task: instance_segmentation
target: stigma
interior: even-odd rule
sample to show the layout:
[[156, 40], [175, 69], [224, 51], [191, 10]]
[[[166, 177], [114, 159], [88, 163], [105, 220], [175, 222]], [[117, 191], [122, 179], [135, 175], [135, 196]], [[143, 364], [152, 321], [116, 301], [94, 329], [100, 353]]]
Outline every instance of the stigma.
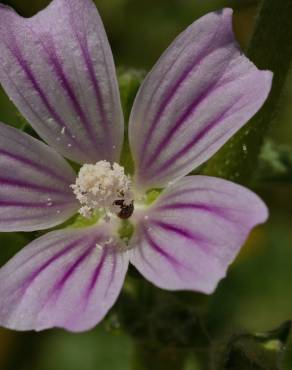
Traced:
[[116, 163], [111, 164], [110, 162], [104, 160], [98, 162], [95, 164], [84, 164], [79, 171], [75, 184], [71, 185], [74, 193], [81, 206], [78, 213], [87, 218], [90, 218], [94, 215], [96, 211], [104, 213], [108, 220], [112, 214], [124, 219], [128, 218], [133, 214], [134, 206], [131, 178], [126, 175], [123, 167]]

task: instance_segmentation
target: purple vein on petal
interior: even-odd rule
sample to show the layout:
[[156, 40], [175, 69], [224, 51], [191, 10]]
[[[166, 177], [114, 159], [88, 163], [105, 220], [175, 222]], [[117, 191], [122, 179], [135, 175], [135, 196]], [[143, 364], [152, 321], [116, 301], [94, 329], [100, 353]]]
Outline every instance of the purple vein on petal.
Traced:
[[[184, 146], [184, 147], [169, 158], [155, 171], [160, 173], [165, 171], [170, 167], [168, 166], [173, 166], [174, 161], [175, 162], [186, 155], [189, 150], [191, 150], [194, 145], [198, 144], [199, 141], [207, 135], [209, 131], [210, 131], [222, 121], [222, 119], [226, 118], [226, 114], [230, 111], [233, 105], [227, 107], [220, 115], [213, 120], [199, 132], [195, 135], [189, 143]], [[149, 169], [150, 167], [146, 168]]]
[[[177, 172], [178, 171], [184, 168], [190, 161], [194, 159], [194, 158], [190, 159], [187, 156], [186, 159], [180, 163], [178, 164], [167, 172], [167, 175], [170, 176], [174, 174], [174, 176]], [[214, 138], [208, 145], [208, 147], [210, 147], [214, 145], [219, 141], [223, 139], [223, 138], [227, 136], [228, 137], [233, 128], [230, 129], [225, 131], [220, 135]], [[197, 158], [203, 154], [206, 150], [206, 147], [204, 147], [198, 152], [196, 152], [196, 154], [195, 159], [196, 157]]]
[[[44, 252], [44, 249], [48, 250], [49, 249], [50, 249], [56, 245], [56, 241], [55, 240], [51, 243], [49, 244], [39, 250], [38, 250], [32, 255], [31, 255], [26, 259], [16, 266], [14, 270], [16, 270], [21, 267], [22, 267], [28, 263], [30, 263], [32, 259], [38, 256]], [[65, 239], [63, 240], [58, 240], [58, 242], [61, 242], [65, 240]], [[12, 271], [10, 274], [13, 273]], [[81, 241], [81, 240], [82, 239], [78, 240]], [[8, 276], [10, 276], [9, 274]]]
[[71, 194], [66, 191], [63, 190], [65, 189], [59, 189], [43, 186], [45, 185], [40, 185], [31, 183], [24, 181], [13, 179], [5, 178], [1, 178], [0, 176], [0, 186], [3, 185], [8, 185], [12, 187], [22, 188], [26, 190], [36, 190], [42, 192], [53, 193], [62, 195], [66, 196], [67, 195], [71, 197]]
[[[109, 138], [108, 122], [104, 108], [103, 103], [103, 99], [100, 90], [98, 82], [94, 72], [94, 68], [93, 65], [88, 48], [87, 41], [85, 46], [80, 45], [82, 51], [83, 57], [85, 61], [90, 79], [93, 85], [96, 97], [97, 105], [98, 106], [101, 117], [101, 123], [105, 133], [105, 138]], [[81, 45], [82, 41], [82, 40], [78, 41]], [[111, 144], [107, 144], [110, 146], [111, 148]]]
[[[148, 129], [141, 153], [142, 153], [141, 162], [145, 161], [144, 160], [144, 155], [146, 151], [147, 144], [150, 140], [153, 135], [154, 131], [158, 124], [165, 110], [169, 105], [175, 96], [181, 86], [191, 73], [195, 71], [198, 66], [214, 51], [212, 47], [213, 43], [214, 37], [216, 37], [216, 32], [215, 32], [209, 43], [201, 51], [190, 65], [185, 68], [180, 76], [170, 88], [164, 98], [163, 98], [158, 110], [154, 117], [154, 118]], [[175, 63], [173, 63], [167, 72], [171, 71], [172, 68], [178, 63], [179, 59], [177, 59]], [[151, 103], [154, 96], [160, 85], [159, 83], [150, 100]], [[183, 52], [189, 45], [188, 45], [183, 49], [181, 55]], [[227, 41], [226, 44], [230, 43], [230, 41]]]
[[48, 200], [46, 200], [42, 202], [28, 202], [24, 201], [6, 200], [1, 200], [0, 198], [0, 207], [17, 207], [36, 208], [52, 208], [57, 206], [57, 207], [68, 204], [72, 203], [72, 200], [64, 201], [53, 201], [49, 204], [48, 205]]
[[96, 284], [102, 270], [107, 254], [107, 248], [104, 248], [98, 264], [94, 271], [90, 280], [90, 282], [86, 291], [86, 295], [87, 299], [88, 299]]
[[[200, 62], [206, 57], [207, 57], [209, 53], [205, 54], [205, 49], [198, 57], [190, 67], [189, 66], [183, 71], [181, 75], [175, 83], [166, 94], [161, 103], [158, 110], [155, 115], [150, 125], [144, 141], [143, 146], [141, 152], [142, 157], [140, 158], [142, 163], [144, 159], [144, 154], [148, 143], [151, 139], [153, 135], [155, 129], [159, 123], [162, 115], [167, 107], [175, 96], [179, 89], [190, 73], [194, 70], [196, 66], [198, 67]], [[211, 48], [209, 44], [206, 49]]]
[[172, 232], [180, 236], [197, 243], [203, 243], [208, 241], [205, 237], [201, 235], [195, 234], [189, 230], [183, 227], [175, 225], [174, 224], [163, 221], [155, 220], [156, 219], [151, 219], [151, 223], [154, 225], [159, 227], [164, 230], [168, 232]]
[[181, 236], [185, 238], [190, 240], [194, 240], [194, 238], [192, 234], [187, 230], [185, 229], [166, 222], [153, 219], [151, 219], [151, 224], [152, 224], [166, 231], [169, 231]]
[[[153, 101], [156, 96], [162, 83], [166, 77], [166, 75], [172, 71], [176, 65], [180, 63], [181, 61], [180, 56], [183, 56], [185, 51], [189, 46], [188, 43], [182, 50], [175, 61], [175, 62], [170, 65], [157, 81], [155, 88], [148, 102], [146, 112], [148, 112]], [[176, 82], [173, 87], [170, 88], [170, 92], [163, 99], [150, 127], [146, 137], [148, 141], [151, 137], [153, 133], [149, 131], [150, 131], [154, 130], [157, 125], [157, 120], [159, 120], [165, 109], [169, 103], [168, 100], [168, 96], [173, 94], [175, 94], [176, 90], [175, 86], [179, 83], [180, 77]], [[209, 46], [209, 44], [206, 48], [206, 52], [208, 50]], [[156, 125], [153, 127], [152, 129], [152, 125]], [[199, 58], [198, 61], [199, 63]]]
[[[24, 72], [28, 80], [35, 89], [50, 115], [61, 128], [65, 127], [67, 132], [71, 132], [69, 128], [63, 120], [50, 103], [48, 98], [45, 92], [40, 85], [38, 81], [30, 67], [25, 60], [20, 50], [13, 35], [10, 46], [5, 42], [6, 47], [14, 57]], [[74, 138], [71, 134], [72, 140], [77, 145], [79, 145]]]
[[[5, 220], [1, 220], [1, 224], [8, 224], [12, 222], [21, 221], [27, 220], [27, 216], [22, 216], [24, 217], [5, 217]], [[32, 220], [40, 220], [40, 216], [41, 215], [37, 214], [33, 216], [31, 215], [29, 215], [29, 219]], [[62, 212], [60, 209], [60, 214], [62, 214]]]
[[145, 237], [150, 247], [167, 260], [169, 264], [173, 267], [176, 273], [182, 277], [183, 277], [181, 269], [191, 272], [193, 272], [191, 267], [187, 266], [188, 265], [183, 264], [168, 253], [160, 246], [153, 240], [148, 231], [145, 227], [143, 229]]
[[223, 81], [220, 84], [219, 82], [221, 75], [218, 79], [213, 82], [197, 97], [196, 97], [177, 120], [172, 127], [158, 144], [151, 154], [144, 166], [147, 167], [152, 165], [154, 160], [157, 156], [173, 138], [175, 134], [187, 121], [192, 115], [194, 115], [197, 110], [201, 105], [210, 95], [210, 94], [215, 92], [230, 82], [233, 82], [233, 80]]
[[[45, 126], [43, 119], [38, 113], [35, 109], [33, 105], [28, 100], [23, 92], [15, 82], [13, 78], [12, 78], [7, 70], [3, 64], [2, 66], [4, 73], [5, 71], [6, 77], [14, 87], [18, 94], [25, 103], [29, 108], [34, 115], [43, 126]], [[55, 120], [58, 125], [60, 126], [59, 122]]]
[[[94, 67], [90, 54], [88, 45], [88, 41], [86, 35], [79, 34], [76, 29], [76, 27], [72, 17], [71, 16], [70, 21], [71, 28], [80, 47], [82, 54], [88, 73], [88, 74], [93, 86], [96, 98], [97, 107], [99, 111], [101, 118], [101, 123], [105, 133], [105, 138], [109, 138], [109, 132], [108, 121], [106, 113], [104, 108], [104, 104], [103, 99], [98, 81], [95, 74]], [[73, 11], [70, 6], [70, 3], [65, 3], [70, 7], [70, 11]]]
[[89, 246], [91, 247], [86, 248], [86, 249], [78, 258], [68, 269], [62, 276], [53, 286], [49, 292], [48, 296], [47, 297], [41, 307], [40, 311], [44, 309], [47, 304], [51, 301], [54, 300], [54, 304], [57, 301], [64, 288], [66, 283], [76, 270], [91, 254], [94, 248], [94, 245]]
[[[203, 203], [186, 203], [182, 202], [180, 202], [169, 204], [159, 206], [160, 211], [161, 210], [179, 210], [186, 209], [202, 211], [206, 212], [211, 213], [222, 218], [231, 222], [235, 222], [234, 221], [232, 216], [227, 214], [228, 208], [226, 207], [222, 207], [210, 205], [207, 205]], [[236, 211], [236, 209], [230, 209], [230, 211]]]
[[51, 264], [55, 262], [60, 258], [64, 256], [69, 253], [82, 241], [81, 237], [80, 239], [76, 240], [72, 242], [65, 248], [60, 251], [56, 254], [52, 256], [49, 260], [44, 263], [35, 271], [31, 274], [30, 274], [28, 278], [23, 282], [21, 287], [22, 295], [24, 295], [27, 290], [39, 275], [47, 269]]
[[92, 128], [85, 111], [83, 109], [75, 93], [74, 89], [71, 85], [69, 80], [62, 66], [62, 64], [57, 54], [54, 43], [50, 35], [46, 34], [40, 41], [44, 51], [46, 52], [49, 58], [49, 61], [60, 83], [71, 103], [77, 115], [82, 121], [90, 139], [94, 144], [97, 150], [95, 139], [95, 134], [92, 129]]
[[178, 269], [180, 265], [177, 260], [163, 249], [153, 240], [148, 231], [146, 227], [143, 227], [143, 230], [146, 240], [151, 248], [166, 259], [176, 270]]
[[57, 298], [60, 294], [65, 286], [66, 282], [71, 278], [79, 266], [91, 255], [93, 251], [96, 246], [94, 242], [90, 247], [86, 248], [86, 250], [78, 257], [76, 261], [74, 261], [71, 265], [58, 281], [56, 283], [52, 289], [52, 294]]
[[[230, 195], [230, 193], [221, 191], [222, 190], [214, 189], [208, 189], [200, 187], [196, 187], [194, 188], [186, 188], [181, 190], [177, 190], [168, 194], [163, 195], [163, 203], [168, 200], [173, 201], [174, 198], [177, 197], [192, 194], [194, 194], [198, 192], [210, 193], [211, 192], [217, 194], [226, 195]], [[159, 200], [157, 203], [159, 204]]]
[[68, 179], [56, 173], [51, 169], [39, 163], [37, 163], [27, 158], [25, 158], [13, 153], [11, 153], [3, 149], [0, 149], [0, 155], [6, 156], [19, 162], [27, 166], [34, 168], [39, 171], [45, 173], [48, 177], [48, 175], [53, 177], [61, 181], [67, 185]]

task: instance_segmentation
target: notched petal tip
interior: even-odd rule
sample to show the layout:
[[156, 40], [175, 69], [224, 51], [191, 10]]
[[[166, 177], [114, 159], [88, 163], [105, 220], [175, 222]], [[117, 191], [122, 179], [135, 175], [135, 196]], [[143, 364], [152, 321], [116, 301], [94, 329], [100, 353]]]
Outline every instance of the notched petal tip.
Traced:
[[[29, 19], [19, 14], [16, 9], [15, 10], [12, 6], [0, 3], [0, 26], [1, 34], [3, 31], [4, 33], [7, 28], [6, 23], [12, 21], [17, 23], [18, 22], [22, 23]], [[0, 44], [1, 42], [1, 36], [0, 38]]]
[[251, 191], [241, 186], [222, 179], [204, 176], [188, 176], [166, 189], [149, 210], [139, 218], [133, 240], [137, 247], [132, 249], [130, 260], [141, 273], [154, 284], [161, 288], [171, 290], [189, 290], [212, 294], [221, 280], [225, 277], [229, 266], [234, 260], [252, 229], [257, 225], [265, 222], [268, 216], [267, 207], [261, 199]]
[[7, 10], [13, 10], [14, 12], [13, 8], [8, 5], [7, 5], [0, 3], [0, 11]]
[[93, 163], [102, 159], [117, 161], [120, 155], [123, 139], [123, 117], [113, 58], [102, 22], [94, 3], [90, 0], [53, 0], [46, 8], [30, 18], [23, 18], [9, 8], [0, 9], [0, 81], [7, 94], [41, 137], [64, 156], [78, 163]]
[[17, 14], [17, 13], [14, 8], [9, 5], [8, 5], [1, 3], [0, 4], [0, 11], [10, 11], [16, 14]]
[[195, 22], [179, 35], [158, 61], [143, 83], [136, 98], [130, 119], [129, 132], [130, 143], [136, 167], [136, 187], [146, 190], [152, 187], [163, 187], [169, 183], [182, 177], [206, 161], [260, 109], [270, 92], [272, 74], [268, 71], [261, 71], [241, 52], [233, 31], [232, 22], [232, 10], [227, 8], [219, 12], [209, 13]]
[[[222, 18], [222, 22], [224, 18], [225, 20], [226, 18], [226, 22], [229, 26], [233, 33], [233, 14], [234, 12], [232, 8], [225, 7], [225, 8], [220, 9], [214, 12], [213, 14], [217, 14], [218, 16]], [[210, 14], [212, 14], [211, 12]]]

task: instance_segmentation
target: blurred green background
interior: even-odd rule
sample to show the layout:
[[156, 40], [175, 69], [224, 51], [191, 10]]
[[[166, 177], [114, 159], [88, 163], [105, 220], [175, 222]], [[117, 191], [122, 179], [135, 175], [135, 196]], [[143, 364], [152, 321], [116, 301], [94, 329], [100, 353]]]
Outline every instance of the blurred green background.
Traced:
[[[287, 176], [283, 179], [269, 179], [267, 175], [264, 181], [259, 181], [256, 190], [264, 199], [269, 207], [271, 215], [268, 223], [254, 231], [236, 261], [231, 268], [227, 278], [221, 282], [216, 292], [208, 301], [207, 312], [204, 313], [207, 327], [215, 338], [220, 338], [230, 333], [237, 333], [243, 330], [252, 332], [265, 331], [275, 328], [285, 321], [292, 318], [292, 201], [291, 176]], [[117, 66], [149, 70], [170, 42], [188, 25], [205, 13], [227, 6], [235, 8], [234, 27], [239, 41], [244, 49], [252, 33], [258, 2], [251, 0], [102, 0], [95, 0], [96, 4], [100, 12], [106, 28]], [[131, 316], [126, 323], [120, 323], [118, 314], [113, 310], [105, 321], [91, 332], [75, 335], [59, 330], [52, 330], [38, 334], [32, 333], [21, 333], [0, 329], [0, 370], [120, 370], [133, 369], [133, 340], [126, 332], [131, 332], [125, 325], [131, 326]], [[284, 145], [284, 152], [289, 153], [292, 143], [292, 74], [288, 79], [270, 135], [276, 147]], [[0, 234], [0, 262], [3, 263], [27, 242], [25, 235], [20, 233], [16, 235]], [[49, 0], [8, 0], [0, 2], [11, 5], [23, 15], [30, 16], [47, 5]], [[22, 121], [16, 110], [2, 91], [0, 91], [0, 121], [10, 124], [17, 125]], [[187, 370], [202, 370], [196, 345], [187, 345], [192, 354], [186, 365]], [[292, 339], [289, 340], [285, 354], [283, 369], [292, 370]], [[188, 293], [169, 294], [165, 298], [191, 302], [188, 306], [196, 305]], [[157, 324], [139, 316], [143, 312], [147, 316], [147, 312], [132, 309], [131, 313], [133, 322], [146, 320], [148, 326]], [[269, 152], [268, 156], [281, 173], [281, 164], [277, 155]], [[190, 319], [189, 323], [192, 336], [197, 329]], [[177, 333], [172, 326], [172, 332]]]

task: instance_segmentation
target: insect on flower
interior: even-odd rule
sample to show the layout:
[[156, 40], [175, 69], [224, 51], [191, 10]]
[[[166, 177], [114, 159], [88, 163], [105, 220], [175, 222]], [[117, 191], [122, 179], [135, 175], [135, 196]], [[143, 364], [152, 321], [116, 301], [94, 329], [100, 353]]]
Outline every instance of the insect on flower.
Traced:
[[[260, 71], [240, 51], [232, 32], [232, 11], [228, 9], [206, 15], [191, 25], [171, 44], [145, 79], [136, 97], [129, 123], [129, 143], [135, 166], [135, 174], [130, 174], [119, 164], [124, 134], [124, 124], [113, 58], [101, 20], [92, 0], [54, 0], [47, 8], [30, 19], [24, 19], [6, 6], [0, 6], [0, 82], [8, 95], [45, 143], [4, 124], [0, 124], [0, 232], [47, 230], [61, 224], [77, 213], [92, 221], [91, 226], [73, 227], [48, 232], [28, 245], [0, 269], [0, 325], [19, 330], [61, 327], [73, 331], [82, 331], [92, 328], [104, 317], [119, 295], [129, 263], [133, 264], [146, 278], [158, 287], [171, 290], [187, 289], [209, 294], [213, 292], [253, 227], [267, 219], [267, 210], [262, 201], [248, 189], [221, 179], [203, 176], [187, 176], [190, 172], [208, 159], [241, 127], [260, 109], [270, 91], [272, 75], [269, 71]], [[81, 164], [78, 175], [64, 158]]]

